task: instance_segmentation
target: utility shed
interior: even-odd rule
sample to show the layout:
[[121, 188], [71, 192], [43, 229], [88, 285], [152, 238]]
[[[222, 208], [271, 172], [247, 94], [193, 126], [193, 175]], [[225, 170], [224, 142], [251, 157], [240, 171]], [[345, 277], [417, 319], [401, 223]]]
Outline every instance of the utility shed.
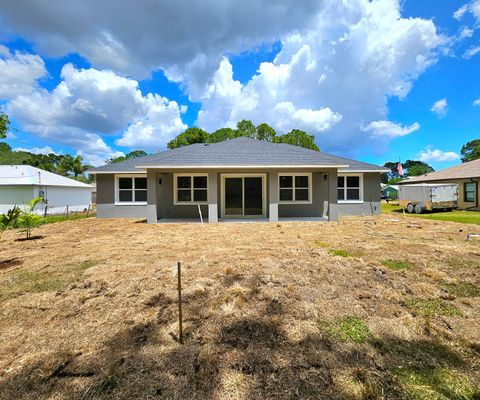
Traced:
[[16, 205], [21, 206], [25, 204], [30, 200], [37, 197], [43, 197], [45, 201], [38, 211], [42, 213], [46, 204], [48, 207], [48, 213], [63, 213], [68, 205], [70, 211], [82, 211], [86, 209], [91, 205], [92, 197], [92, 193], [96, 187], [28, 165], [0, 165], [0, 214], [5, 213]]

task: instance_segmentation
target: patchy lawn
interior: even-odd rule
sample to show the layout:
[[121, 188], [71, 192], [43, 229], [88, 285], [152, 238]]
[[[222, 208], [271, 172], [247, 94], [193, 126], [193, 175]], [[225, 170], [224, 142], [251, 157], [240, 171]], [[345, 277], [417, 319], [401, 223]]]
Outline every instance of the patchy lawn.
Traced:
[[[265, 399], [446, 399], [471, 400], [480, 399], [480, 333], [477, 325], [480, 318], [480, 240], [464, 240], [471, 226], [447, 222], [387, 216], [348, 218], [332, 223], [256, 223], [208, 225], [186, 224], [147, 225], [141, 221], [88, 219], [45, 225], [36, 232], [42, 239], [16, 243], [16, 232], [6, 231], [0, 249], [0, 399]], [[183, 261], [185, 345], [177, 342], [176, 261]]]
[[[476, 211], [455, 210], [455, 211], [426, 212], [422, 214], [413, 214], [405, 213], [404, 215], [411, 217], [415, 217], [433, 220], [445, 221], [461, 223], [466, 224], [475, 224], [480, 225], [480, 212]], [[403, 214], [402, 208], [395, 202], [391, 203], [381, 202], [381, 212], [384, 214], [390, 213]]]

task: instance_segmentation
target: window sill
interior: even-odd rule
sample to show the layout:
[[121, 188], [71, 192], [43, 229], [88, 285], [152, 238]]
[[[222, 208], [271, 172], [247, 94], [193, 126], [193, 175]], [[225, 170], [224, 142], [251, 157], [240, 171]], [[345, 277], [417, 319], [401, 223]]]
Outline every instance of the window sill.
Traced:
[[189, 206], [204, 205], [208, 205], [208, 202], [174, 202], [173, 204], [176, 206]]
[[362, 200], [338, 200], [337, 203], [340, 204], [361, 204], [365, 202]]
[[146, 206], [147, 204], [147, 202], [115, 202], [115, 205], [118, 206]]
[[279, 205], [286, 204], [286, 205], [305, 204], [312, 204], [312, 201], [279, 201]]

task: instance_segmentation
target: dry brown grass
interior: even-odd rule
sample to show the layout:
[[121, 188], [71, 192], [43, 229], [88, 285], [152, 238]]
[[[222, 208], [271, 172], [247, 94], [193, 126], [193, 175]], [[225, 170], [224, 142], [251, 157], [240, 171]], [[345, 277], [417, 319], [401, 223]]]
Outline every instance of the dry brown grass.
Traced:
[[[479, 286], [480, 243], [464, 239], [471, 226], [452, 223], [381, 216], [376, 218], [350, 218], [334, 223], [264, 223], [201, 225], [147, 225], [139, 221], [90, 219], [53, 224], [37, 229], [43, 239], [17, 243], [15, 232], [7, 232], [0, 243], [0, 293], [7, 293], [0, 300], [0, 399], [128, 399], [139, 398], [180, 399], [318, 399], [478, 399], [480, 340], [480, 298], [475, 295]], [[178, 345], [175, 263], [183, 261], [185, 345]], [[353, 330], [368, 330], [364, 340], [341, 340], [343, 334], [329, 335], [318, 321], [350, 321], [355, 315]], [[381, 263], [388, 259], [415, 266], [409, 269], [388, 269]], [[459, 311], [452, 313], [423, 311], [433, 304]], [[340, 248], [348, 257], [331, 254]]]

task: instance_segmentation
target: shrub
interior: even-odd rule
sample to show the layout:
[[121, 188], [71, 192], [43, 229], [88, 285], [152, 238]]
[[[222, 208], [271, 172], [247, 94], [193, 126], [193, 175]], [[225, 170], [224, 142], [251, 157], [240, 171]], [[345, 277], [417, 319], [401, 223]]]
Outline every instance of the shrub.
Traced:
[[8, 210], [7, 214], [0, 214], [0, 240], [2, 236], [4, 232], [4, 231], [10, 227], [15, 227], [18, 218], [20, 214], [20, 209], [16, 206], [15, 205], [13, 209]]
[[21, 211], [19, 216], [17, 220], [17, 225], [20, 229], [20, 233], [25, 233], [27, 239], [31, 239], [31, 234], [33, 229], [39, 226], [43, 223], [43, 217], [42, 217], [34, 212], [35, 209], [38, 204], [44, 200], [41, 197], [32, 199], [28, 202], [24, 210]]

